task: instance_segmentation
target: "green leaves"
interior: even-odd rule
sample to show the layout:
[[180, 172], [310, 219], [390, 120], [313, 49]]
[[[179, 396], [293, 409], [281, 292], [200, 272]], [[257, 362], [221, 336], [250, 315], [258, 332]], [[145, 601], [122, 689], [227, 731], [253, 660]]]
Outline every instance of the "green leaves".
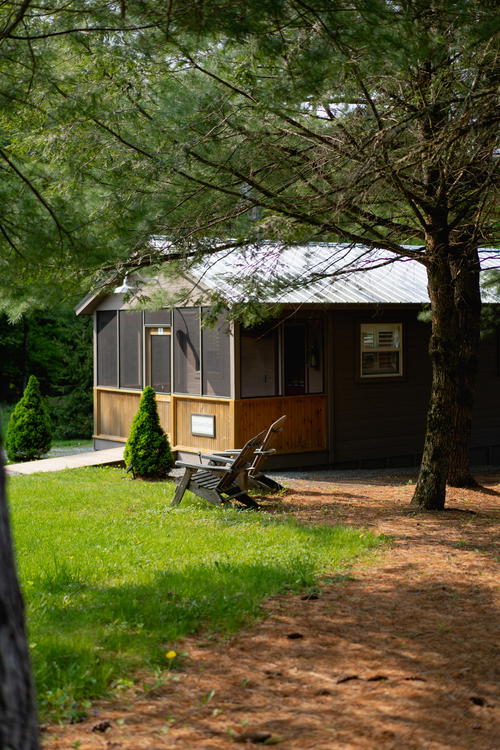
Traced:
[[148, 478], [165, 477], [174, 463], [168, 439], [160, 425], [156, 402], [155, 393], [152, 387], [147, 386], [143, 392], [137, 413], [133, 420], [128, 440], [125, 447], [124, 458], [127, 469], [132, 471], [134, 477]]
[[5, 445], [8, 457], [12, 461], [28, 461], [37, 459], [47, 453], [51, 444], [51, 430], [49, 417], [46, 405], [41, 395], [38, 381], [36, 377], [32, 375], [29, 380], [23, 395], [11, 414], [6, 434]]
[[[403, 255], [409, 242], [423, 242], [433, 189], [447, 192], [451, 224], [475, 226], [482, 243], [490, 237], [491, 156], [494, 152], [492, 79], [496, 63], [490, 0], [457, 0], [396, 4], [380, 0], [363, 0], [359, 3], [285, 0], [209, 0], [200, 4], [177, 0], [170, 4], [129, 2], [123, 18], [116, 6], [70, 5], [47, 14], [31, 8], [23, 21], [23, 36], [31, 36], [30, 56], [24, 39], [10, 38], [0, 54], [6, 74], [0, 83], [1, 110], [0, 135], [5, 158], [0, 164], [0, 303], [18, 311], [37, 304], [51, 304], [51, 281], [57, 276], [59, 296], [125, 265], [140, 267], [162, 259], [149, 245], [150, 236], [166, 236], [186, 257], [203, 251], [214, 238], [270, 238], [288, 243], [322, 239], [364, 243]], [[439, 127], [435, 116], [429, 129], [429, 115], [441, 112]]]

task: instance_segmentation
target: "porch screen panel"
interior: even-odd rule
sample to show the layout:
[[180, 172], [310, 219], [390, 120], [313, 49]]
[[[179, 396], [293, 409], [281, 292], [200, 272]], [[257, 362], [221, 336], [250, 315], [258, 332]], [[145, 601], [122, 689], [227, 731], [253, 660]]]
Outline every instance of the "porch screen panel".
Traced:
[[145, 321], [144, 321], [146, 325], [167, 326], [171, 326], [171, 310], [163, 309], [164, 310], [152, 311], [145, 311]]
[[323, 322], [320, 320], [310, 320], [308, 323], [307, 364], [308, 372], [308, 392], [312, 394], [317, 393], [322, 393], [324, 390], [324, 347]]
[[[231, 393], [230, 372], [230, 340], [228, 322], [225, 318], [221, 318], [213, 328], [202, 328], [202, 351], [203, 395], [229, 397]], [[204, 308], [204, 312], [209, 310]]]
[[289, 324], [285, 323], [284, 328], [284, 391], [285, 395], [301, 395], [306, 393], [306, 327], [304, 323], [295, 323]]
[[201, 391], [200, 368], [200, 318], [198, 308], [179, 308], [174, 310], [174, 390], [178, 393], [200, 395]]
[[117, 325], [117, 315], [116, 311], [97, 311], [96, 316], [97, 350], [96, 354], [97, 358], [97, 385], [118, 387], [118, 361], [117, 348], [118, 344]]
[[142, 313], [133, 311], [120, 311], [120, 387], [138, 389], [142, 388], [142, 337], [143, 333], [142, 318]]
[[273, 396], [277, 394], [277, 386], [278, 382], [277, 373], [278, 339], [277, 331], [272, 323], [250, 329], [242, 329], [240, 338], [241, 366], [241, 398]]
[[171, 385], [170, 368], [171, 364], [170, 349], [170, 335], [156, 335], [152, 334], [150, 338], [151, 354], [151, 385], [156, 392], [170, 393], [171, 389]]

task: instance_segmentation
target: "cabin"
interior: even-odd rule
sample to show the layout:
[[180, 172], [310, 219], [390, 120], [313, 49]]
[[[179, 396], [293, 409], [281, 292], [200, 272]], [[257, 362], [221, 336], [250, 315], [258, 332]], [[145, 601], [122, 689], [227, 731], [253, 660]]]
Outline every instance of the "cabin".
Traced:
[[[274, 468], [325, 466], [337, 468], [397, 467], [418, 464], [422, 451], [431, 374], [428, 350], [430, 323], [422, 320], [422, 309], [429, 304], [424, 266], [414, 261], [387, 263], [357, 251], [363, 271], [323, 277], [332, 262], [332, 244], [287, 248], [277, 253], [272, 267], [251, 272], [311, 278], [305, 286], [291, 287], [264, 302], [280, 304], [273, 318], [251, 328], [220, 317], [212, 327], [203, 324], [210, 311], [209, 292], [214, 289], [233, 300], [248, 257], [241, 253], [237, 259], [222, 255], [178, 278], [131, 279], [113, 291], [90, 293], [76, 308], [77, 314], [94, 316], [94, 446], [97, 450], [124, 444], [144, 386], [151, 385], [156, 392], [161, 423], [179, 457], [239, 447], [284, 413], [288, 417], [273, 459]], [[474, 422], [471, 460], [476, 464], [500, 464], [500, 337], [491, 335], [482, 342]], [[169, 297], [183, 289], [185, 302], [178, 306], [138, 304], [146, 289], [152, 286]], [[350, 269], [353, 249], [337, 253], [337, 262]], [[485, 289], [484, 301], [496, 304], [500, 299]]]

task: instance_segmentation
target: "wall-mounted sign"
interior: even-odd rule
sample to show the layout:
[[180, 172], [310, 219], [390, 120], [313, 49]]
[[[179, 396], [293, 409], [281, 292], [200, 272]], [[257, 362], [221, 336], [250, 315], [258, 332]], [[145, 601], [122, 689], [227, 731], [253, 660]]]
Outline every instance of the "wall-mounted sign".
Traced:
[[195, 436], [215, 437], [215, 416], [211, 415], [191, 414], [191, 434]]

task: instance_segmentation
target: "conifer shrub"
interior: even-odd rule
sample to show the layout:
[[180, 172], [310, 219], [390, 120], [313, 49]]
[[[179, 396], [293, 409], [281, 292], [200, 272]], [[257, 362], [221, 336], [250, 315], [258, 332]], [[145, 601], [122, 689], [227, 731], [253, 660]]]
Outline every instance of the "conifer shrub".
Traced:
[[158, 478], [166, 476], [174, 463], [168, 439], [160, 424], [156, 401], [155, 392], [152, 387], [148, 386], [143, 391], [138, 410], [133, 420], [128, 440], [125, 447], [124, 458], [127, 467], [127, 471], [131, 471], [134, 477], [149, 478]]
[[52, 439], [50, 419], [45, 401], [41, 394], [38, 379], [32, 375], [29, 380], [22, 397], [15, 407], [10, 417], [5, 438], [5, 447], [9, 460], [21, 462], [38, 459], [49, 451]]

